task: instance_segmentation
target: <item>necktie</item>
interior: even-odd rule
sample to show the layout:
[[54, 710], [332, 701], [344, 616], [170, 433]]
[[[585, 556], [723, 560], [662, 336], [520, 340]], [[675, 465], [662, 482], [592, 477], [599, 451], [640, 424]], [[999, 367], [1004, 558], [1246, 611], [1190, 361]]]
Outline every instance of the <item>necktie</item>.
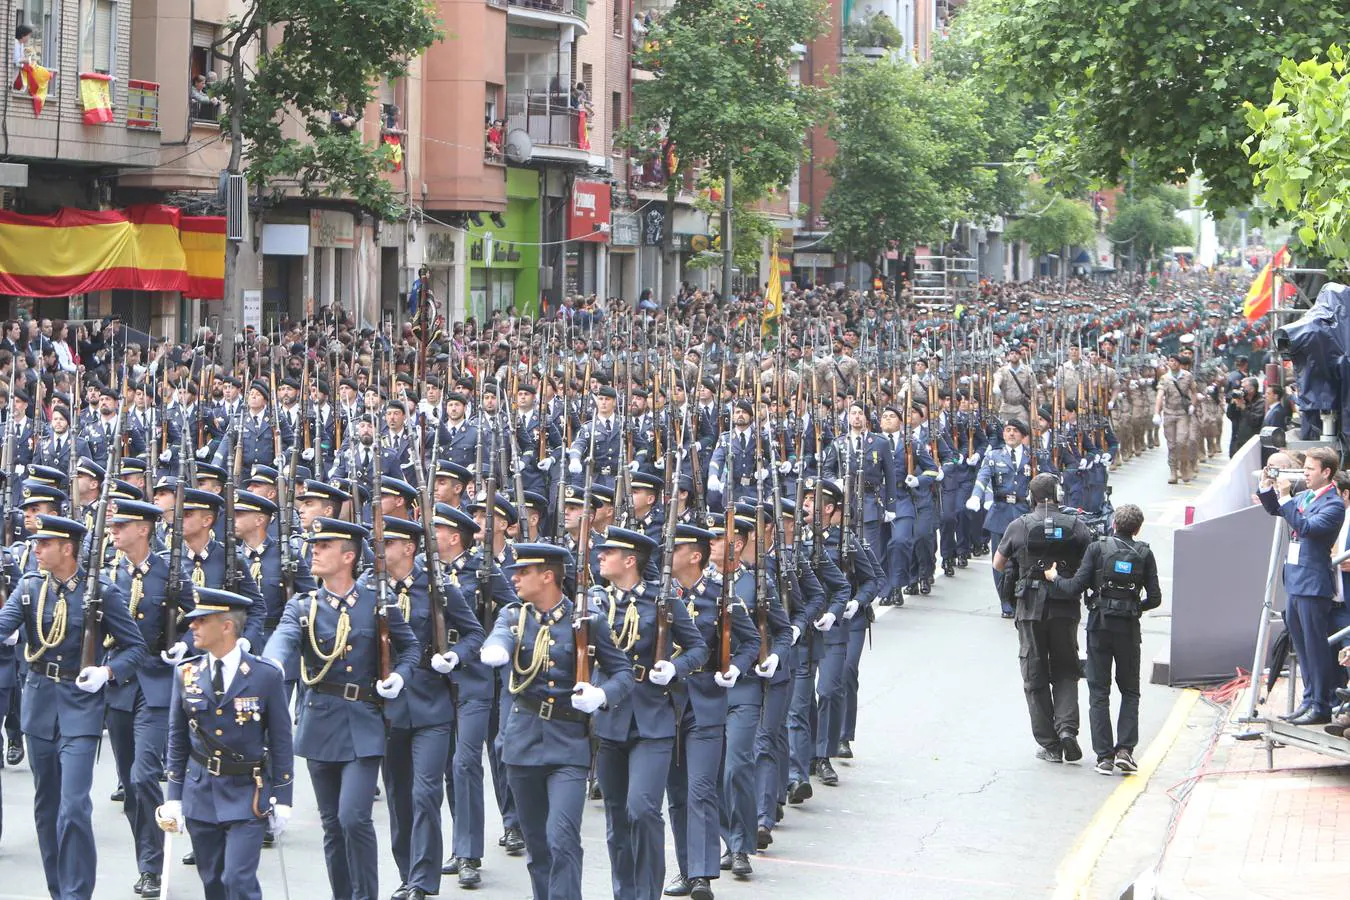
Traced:
[[212, 687], [214, 692], [218, 698], [223, 695], [225, 690], [223, 672], [223, 661], [219, 659], [213, 661]]
[[749, 452], [749, 444], [748, 435], [742, 432], [740, 439], [741, 450], [744, 455]]

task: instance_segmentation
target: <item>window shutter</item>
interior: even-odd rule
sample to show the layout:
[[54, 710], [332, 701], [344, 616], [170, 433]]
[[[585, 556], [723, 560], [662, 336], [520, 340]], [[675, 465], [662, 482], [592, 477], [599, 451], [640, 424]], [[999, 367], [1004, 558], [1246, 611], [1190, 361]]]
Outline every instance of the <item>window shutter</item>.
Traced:
[[106, 74], [113, 73], [113, 36], [116, 23], [115, 4], [107, 0], [98, 0], [95, 9], [93, 44], [94, 64], [95, 71]]
[[216, 24], [194, 21], [192, 27], [192, 43], [194, 47], [209, 49], [217, 38], [216, 34], [217, 28]]

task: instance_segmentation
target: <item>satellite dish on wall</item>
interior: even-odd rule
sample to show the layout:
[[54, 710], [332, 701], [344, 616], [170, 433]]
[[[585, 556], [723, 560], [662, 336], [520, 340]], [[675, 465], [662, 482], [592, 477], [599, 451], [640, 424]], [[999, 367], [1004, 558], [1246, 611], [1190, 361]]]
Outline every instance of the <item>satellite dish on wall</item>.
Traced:
[[532, 158], [532, 142], [526, 130], [522, 128], [515, 128], [510, 130], [507, 136], [505, 148], [505, 154], [510, 161], [517, 163], [526, 163]]

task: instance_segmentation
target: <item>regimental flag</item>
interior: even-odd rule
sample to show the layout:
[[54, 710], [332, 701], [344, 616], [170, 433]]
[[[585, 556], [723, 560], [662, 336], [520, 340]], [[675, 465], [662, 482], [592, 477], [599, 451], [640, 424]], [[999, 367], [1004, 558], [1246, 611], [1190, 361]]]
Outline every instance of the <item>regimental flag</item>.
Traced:
[[49, 83], [53, 76], [53, 72], [30, 61], [25, 61], [15, 81], [15, 88], [25, 90], [30, 94], [35, 116], [40, 116], [44, 107], [48, 93]]
[[398, 172], [402, 170], [404, 159], [404, 153], [400, 135], [386, 134], [383, 137], [383, 142], [386, 146], [385, 152], [387, 161], [393, 171]]
[[113, 113], [110, 90], [111, 76], [98, 73], [80, 73], [80, 92], [84, 124], [89, 125], [107, 124], [113, 122]]
[[183, 292], [186, 298], [208, 300], [223, 299], [226, 240], [226, 218], [221, 216], [204, 216], [200, 217], [182, 216], [180, 220], [179, 237], [184, 254], [187, 285]]
[[[1274, 270], [1286, 266], [1289, 260], [1287, 245], [1281, 247], [1261, 271], [1253, 282], [1244, 300], [1243, 309], [1244, 316], [1249, 322], [1265, 316], [1273, 308], [1275, 275]], [[1293, 285], [1285, 284], [1281, 296], [1288, 296], [1293, 293]]]
[[761, 324], [761, 337], [768, 336], [782, 315], [783, 307], [782, 276], [777, 248], [775, 243], [772, 251], [768, 285], [765, 296], [763, 314]]

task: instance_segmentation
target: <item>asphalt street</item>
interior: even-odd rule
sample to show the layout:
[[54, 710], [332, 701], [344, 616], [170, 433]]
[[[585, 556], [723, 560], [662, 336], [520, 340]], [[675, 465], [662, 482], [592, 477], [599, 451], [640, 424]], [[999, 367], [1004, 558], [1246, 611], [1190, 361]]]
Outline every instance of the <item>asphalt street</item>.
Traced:
[[[817, 898], [843, 894], [856, 898], [1048, 898], [1055, 888], [1057, 870], [1118, 780], [1093, 773], [1086, 718], [1087, 686], [1081, 685], [1083, 764], [1053, 765], [1036, 760], [1017, 666], [1017, 645], [1011, 621], [1000, 619], [987, 557], [937, 584], [934, 593], [885, 612], [876, 623], [862, 663], [859, 731], [853, 761], [837, 761], [839, 787], [816, 786], [814, 799], [789, 808], [770, 850], [754, 858], [755, 874], [745, 882], [726, 877], [713, 884], [719, 898]], [[1171, 530], [1183, 523], [1183, 507], [1201, 485], [1167, 486], [1165, 450], [1157, 449], [1113, 473], [1114, 503], [1137, 502], [1147, 515], [1144, 533], [1160, 559], [1165, 605], [1144, 620], [1144, 679], [1151, 659], [1166, 646], [1170, 619]], [[281, 848], [264, 851], [260, 874], [265, 897], [328, 897], [318, 817], [299, 759], [296, 810]], [[2, 770], [4, 829], [0, 844], [0, 898], [37, 898], [47, 896], [32, 825], [32, 782], [26, 765]], [[116, 779], [106, 744], [95, 774], [93, 805], [99, 847], [97, 898], [131, 898], [137, 874], [127, 823], [109, 796]], [[530, 896], [523, 856], [511, 859], [495, 846], [495, 811], [489, 799], [489, 844], [479, 894], [516, 899]], [[604, 813], [599, 802], [588, 804], [583, 828], [586, 897], [603, 897], [610, 892]], [[1157, 733], [1178, 692], [1145, 683], [1141, 711], [1141, 753]], [[195, 871], [178, 863], [186, 839], [175, 837], [168, 896], [185, 900], [203, 896]], [[385, 897], [398, 886], [397, 872], [388, 853], [388, 822], [385, 804], [377, 802], [375, 812], [381, 847], [381, 880]], [[441, 896], [458, 892], [452, 876], [447, 876]], [[674, 846], [667, 840], [671, 868]]]

